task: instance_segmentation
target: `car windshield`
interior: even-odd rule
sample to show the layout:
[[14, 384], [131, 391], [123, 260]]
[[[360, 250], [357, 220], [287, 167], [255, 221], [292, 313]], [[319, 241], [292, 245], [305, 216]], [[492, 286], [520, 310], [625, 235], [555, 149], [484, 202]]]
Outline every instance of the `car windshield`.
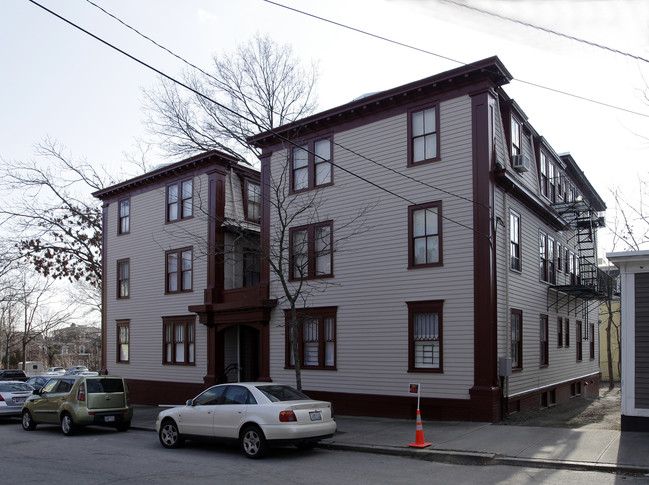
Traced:
[[22, 382], [18, 383], [18, 382], [15, 383], [11, 382], [9, 383], [0, 383], [0, 392], [5, 392], [26, 391], [30, 391], [34, 389], [27, 384]]
[[124, 392], [124, 388], [122, 379], [108, 378], [102, 378], [98, 379], [87, 379], [87, 387], [88, 393], [103, 393], [120, 392]]
[[256, 387], [271, 401], [274, 402], [284, 401], [305, 400], [309, 400], [310, 398], [301, 392], [289, 386], [277, 385], [265, 385]]

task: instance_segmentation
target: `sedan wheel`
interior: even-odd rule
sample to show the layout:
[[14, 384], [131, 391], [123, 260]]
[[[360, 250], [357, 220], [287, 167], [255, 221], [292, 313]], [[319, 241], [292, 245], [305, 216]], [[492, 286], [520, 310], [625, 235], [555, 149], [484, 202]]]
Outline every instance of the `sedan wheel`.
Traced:
[[33, 431], [36, 427], [36, 423], [33, 419], [29, 411], [25, 410], [22, 414], [22, 425], [24, 430], [29, 431]]
[[168, 419], [162, 422], [159, 433], [159, 439], [161, 444], [166, 448], [177, 448], [183, 445], [184, 439], [180, 433], [178, 429], [177, 424], [172, 420]]
[[263, 433], [260, 428], [254, 425], [246, 426], [241, 435], [241, 448], [246, 457], [254, 459], [261, 458], [267, 453], [268, 447]]
[[64, 435], [68, 436], [72, 436], [77, 432], [78, 428], [74, 422], [70, 414], [66, 412], [62, 415], [61, 420], [61, 429]]

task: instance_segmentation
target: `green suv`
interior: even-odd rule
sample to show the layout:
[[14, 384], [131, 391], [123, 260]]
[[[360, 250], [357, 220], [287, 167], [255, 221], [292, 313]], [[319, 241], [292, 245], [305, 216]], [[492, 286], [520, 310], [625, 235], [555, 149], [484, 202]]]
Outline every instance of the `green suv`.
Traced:
[[59, 424], [64, 435], [68, 436], [73, 435], [81, 426], [92, 425], [115, 427], [119, 431], [127, 431], [130, 427], [133, 412], [128, 400], [128, 386], [122, 377], [106, 376], [64, 375], [52, 377], [40, 390], [35, 390], [22, 407], [22, 425], [25, 430], [30, 431], [34, 430], [38, 424]]

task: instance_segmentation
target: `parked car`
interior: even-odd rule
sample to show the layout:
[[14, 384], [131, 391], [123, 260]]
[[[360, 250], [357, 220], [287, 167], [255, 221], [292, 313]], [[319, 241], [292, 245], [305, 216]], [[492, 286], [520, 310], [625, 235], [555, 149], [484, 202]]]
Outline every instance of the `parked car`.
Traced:
[[43, 386], [52, 376], [44, 375], [40, 376], [33, 376], [28, 378], [26, 382], [27, 384], [31, 385], [34, 389], [38, 390], [42, 388]]
[[0, 381], [12, 380], [21, 381], [26, 381], [28, 378], [24, 371], [20, 369], [5, 369], [0, 371]]
[[65, 373], [66, 369], [62, 367], [49, 367], [45, 373], [47, 375], [61, 375]]
[[34, 388], [28, 384], [22, 381], [0, 381], [0, 417], [15, 416], [20, 416], [23, 404], [27, 398], [31, 396]]
[[336, 430], [331, 403], [312, 400], [302, 393], [289, 386], [269, 383], [238, 383], [217, 385], [209, 388], [184, 405], [167, 409], [159, 413], [156, 422], [156, 428], [161, 444], [166, 448], [180, 447], [186, 439], [210, 437], [239, 443], [244, 454], [250, 458], [259, 458], [265, 455], [269, 446], [292, 443], [300, 447], [313, 447], [319, 440], [333, 436]]
[[75, 375], [80, 373], [89, 371], [89, 370], [86, 366], [80, 365], [76, 365], [78, 366], [72, 366], [68, 368], [65, 372], [65, 374], [70, 375]]
[[34, 391], [24, 404], [22, 411], [22, 425], [25, 430], [30, 431], [34, 430], [38, 424], [58, 424], [66, 436], [75, 434], [80, 427], [91, 425], [115, 427], [119, 431], [126, 431], [130, 428], [133, 412], [128, 399], [128, 389], [126, 381], [122, 377], [106, 376], [62, 375], [64, 376], [54, 376], [38, 391]]

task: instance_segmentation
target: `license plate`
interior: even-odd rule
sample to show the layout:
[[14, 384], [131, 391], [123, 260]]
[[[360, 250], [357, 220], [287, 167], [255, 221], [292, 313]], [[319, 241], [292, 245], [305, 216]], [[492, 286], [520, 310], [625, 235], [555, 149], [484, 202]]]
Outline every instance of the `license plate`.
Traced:
[[309, 413], [311, 421], [317, 421], [322, 420], [322, 412], [320, 411], [314, 411]]
[[13, 402], [17, 404], [20, 403], [24, 403], [26, 399], [27, 398], [21, 397], [14, 397], [13, 400]]
[[105, 422], [114, 422], [115, 420], [115, 416], [105, 416], [104, 419]]

